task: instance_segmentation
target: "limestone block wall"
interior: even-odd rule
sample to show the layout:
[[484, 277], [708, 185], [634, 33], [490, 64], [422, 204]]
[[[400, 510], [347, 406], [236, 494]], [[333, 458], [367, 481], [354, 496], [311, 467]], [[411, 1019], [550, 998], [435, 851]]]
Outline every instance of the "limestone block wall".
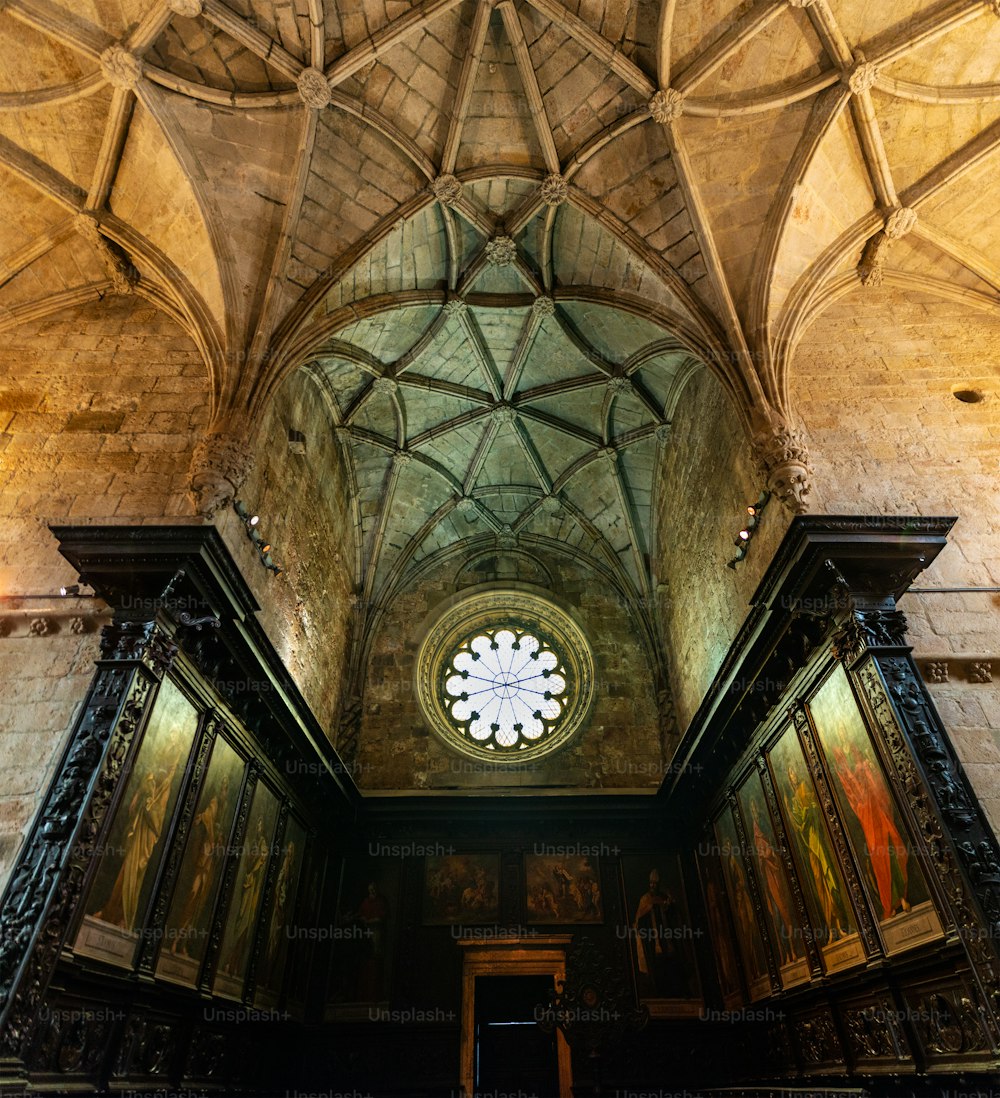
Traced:
[[56, 762], [92, 674], [101, 619], [92, 603], [58, 600], [58, 588], [77, 580], [48, 529], [48, 523], [131, 523], [192, 520], [185, 488], [192, 447], [208, 422], [208, 373], [191, 339], [170, 319], [140, 298], [110, 296], [5, 330], [0, 343], [0, 595], [53, 594], [53, 600], [0, 600], [0, 887], [5, 880]]
[[[915, 583], [915, 588], [1000, 587], [1000, 499], [997, 492], [1000, 457], [1000, 319], [955, 302], [880, 289], [852, 295], [824, 313], [802, 339], [792, 364], [791, 399], [805, 432], [816, 473], [810, 511], [959, 516], [947, 547]], [[901, 603], [909, 624], [909, 638], [958, 753], [995, 829], [1000, 827], [1000, 592], [909, 593]], [[984, 398], [973, 404], [956, 399], [954, 390], [978, 391]]]
[[595, 698], [588, 722], [569, 746], [535, 762], [504, 769], [450, 752], [426, 726], [414, 689], [415, 661], [426, 630], [456, 588], [455, 579], [462, 562], [452, 559], [405, 592], [394, 597], [375, 638], [368, 666], [356, 777], [364, 790], [519, 787], [550, 788], [653, 789], [662, 781], [664, 765], [653, 674], [627, 603], [610, 593], [607, 583], [585, 566], [559, 554], [532, 546], [531, 553], [551, 575], [551, 595], [574, 615], [592, 646], [595, 664]]
[[758, 499], [761, 488], [751, 461], [747, 436], [723, 388], [707, 368], [694, 376], [683, 391], [674, 415], [672, 434], [660, 467], [655, 493], [656, 523], [654, 566], [659, 590], [658, 605], [679, 730], [682, 734], [692, 719], [748, 612], [750, 599], [788, 526], [790, 515], [775, 498], [766, 505], [745, 560], [730, 569], [727, 564], [735, 555], [734, 539], [747, 518], [745, 507]]
[[[277, 576], [263, 566], [245, 528], [231, 508], [220, 513], [215, 519], [261, 607], [260, 621], [321, 724], [330, 731], [331, 740], [340, 701], [349, 618], [351, 614], [355, 563], [355, 528], [349, 501], [349, 487], [337, 442], [318, 386], [305, 372], [292, 374], [277, 392], [253, 438], [254, 467], [240, 494], [249, 509], [260, 516], [259, 531], [272, 545], [272, 556], [284, 570]], [[289, 446], [289, 429], [305, 436], [299, 447]]]

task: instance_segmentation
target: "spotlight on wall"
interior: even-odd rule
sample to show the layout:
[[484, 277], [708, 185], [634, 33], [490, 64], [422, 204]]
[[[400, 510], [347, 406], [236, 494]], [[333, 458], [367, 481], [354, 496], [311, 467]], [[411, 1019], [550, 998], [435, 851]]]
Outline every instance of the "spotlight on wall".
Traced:
[[80, 592], [80, 588], [79, 584], [72, 584], [74, 585], [62, 586], [60, 587], [59, 592], [60, 596], [67, 597], [78, 596]]
[[770, 498], [770, 492], [764, 489], [756, 502], [747, 506], [746, 511], [747, 518], [743, 527], [738, 532], [734, 541], [737, 551], [735, 557], [727, 563], [727, 567], [735, 570], [737, 564], [745, 558], [751, 540], [760, 521], [760, 517]]
[[254, 546], [264, 567], [273, 572], [276, 576], [282, 574], [283, 568], [274, 562], [271, 556], [272, 545], [265, 540], [257, 527], [260, 520], [259, 515], [251, 513], [250, 509], [240, 500], [234, 500], [233, 505], [234, 510], [245, 526], [248, 538]]

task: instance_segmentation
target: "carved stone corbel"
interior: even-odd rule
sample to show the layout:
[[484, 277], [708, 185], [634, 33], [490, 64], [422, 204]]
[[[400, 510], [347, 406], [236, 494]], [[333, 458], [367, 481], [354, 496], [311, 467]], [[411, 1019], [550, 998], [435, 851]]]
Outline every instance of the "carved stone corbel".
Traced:
[[253, 465], [253, 450], [245, 440], [230, 434], [211, 434], [202, 439], [194, 450], [190, 470], [190, 492], [195, 502], [198, 513], [207, 519], [211, 519], [223, 508], [232, 503], [251, 472]]
[[808, 450], [801, 434], [781, 419], [776, 419], [752, 435], [751, 446], [754, 459], [769, 491], [780, 499], [783, 505], [793, 514], [803, 514], [806, 510], [805, 497], [809, 494], [814, 470], [810, 462]]

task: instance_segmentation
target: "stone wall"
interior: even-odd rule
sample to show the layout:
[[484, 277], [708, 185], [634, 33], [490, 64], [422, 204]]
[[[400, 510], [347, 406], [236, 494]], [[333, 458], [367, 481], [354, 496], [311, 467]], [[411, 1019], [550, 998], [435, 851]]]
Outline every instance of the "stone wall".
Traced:
[[[804, 428], [816, 472], [809, 510], [820, 513], [945, 515], [958, 516], [948, 546], [915, 583], [915, 588], [1000, 587], [1000, 503], [997, 474], [1000, 457], [1000, 390], [996, 365], [1000, 351], [1000, 321], [982, 312], [933, 297], [884, 289], [855, 293], [823, 314], [799, 344], [792, 367], [791, 400]], [[936, 664], [928, 683], [959, 756], [996, 830], [1000, 828], [1000, 592], [909, 594], [902, 601], [916, 658]], [[955, 399], [954, 390], [979, 390], [985, 399], [973, 404]]]
[[733, 569], [726, 566], [735, 554], [734, 538], [747, 519], [745, 507], [757, 500], [761, 487], [752, 464], [746, 434], [719, 381], [706, 368], [694, 376], [682, 393], [673, 418], [673, 431], [659, 470], [655, 499], [656, 533], [654, 567], [660, 594], [658, 605], [679, 733], [688, 727], [748, 612], [749, 601], [788, 526], [790, 516], [777, 499], [768, 502], [745, 559]]
[[[349, 488], [340, 452], [319, 387], [304, 371], [291, 375], [278, 390], [254, 437], [255, 465], [240, 494], [247, 507], [260, 516], [259, 531], [272, 545], [272, 557], [284, 569], [279, 576], [265, 568], [243, 525], [232, 509], [226, 509], [215, 519], [261, 607], [260, 620], [289, 671], [333, 742], [344, 670], [344, 654], [352, 604], [355, 557], [355, 529], [349, 502]], [[289, 429], [305, 435], [302, 454], [289, 445]]]
[[172, 320], [141, 299], [107, 297], [4, 331], [0, 353], [0, 595], [52, 595], [49, 599], [0, 600], [0, 884], [6, 879], [92, 675], [102, 617], [90, 601], [58, 598], [59, 585], [75, 583], [77, 577], [58, 551], [48, 523], [136, 523], [191, 518], [185, 487], [192, 448], [208, 420], [207, 372], [193, 343]]
[[655, 788], [663, 778], [663, 762], [652, 670], [628, 606], [609, 591], [607, 583], [589, 568], [561, 554], [533, 545], [529, 552], [551, 575], [551, 596], [569, 610], [591, 643], [595, 664], [595, 699], [588, 721], [572, 743], [551, 756], [510, 769], [499, 769], [488, 760], [482, 763], [448, 750], [426, 726], [414, 689], [416, 654], [428, 628], [455, 590], [461, 563], [453, 558], [392, 599], [376, 635], [368, 664], [359, 752], [356, 765], [358, 783], [364, 790], [417, 790], [455, 788]]

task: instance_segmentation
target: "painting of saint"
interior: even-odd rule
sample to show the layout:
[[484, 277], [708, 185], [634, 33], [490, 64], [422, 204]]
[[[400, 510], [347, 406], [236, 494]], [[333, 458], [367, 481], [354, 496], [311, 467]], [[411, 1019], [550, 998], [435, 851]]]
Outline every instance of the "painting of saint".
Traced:
[[267, 874], [278, 810], [278, 800], [267, 786], [259, 781], [255, 788], [239, 862], [223, 935], [218, 968], [213, 988], [214, 993], [234, 997], [241, 996], [244, 976], [254, 942], [260, 904]]
[[131, 964], [136, 940], [148, 907], [152, 886], [166, 847], [166, 838], [199, 720], [197, 710], [170, 679], [163, 680], [141, 741], [125, 778], [125, 787], [108, 835], [99, 852], [100, 862], [84, 908], [85, 916], [74, 947], [75, 951], [118, 963]]
[[290, 817], [282, 847], [281, 860], [275, 881], [273, 901], [267, 923], [262, 954], [257, 971], [257, 1004], [275, 1001], [281, 989], [283, 970], [290, 943], [295, 937], [295, 927], [291, 925], [295, 907], [295, 900], [305, 843], [305, 832], [297, 820]]
[[244, 764], [237, 752], [220, 736], [215, 741], [203, 786], [200, 791], [164, 930], [164, 940], [157, 963], [157, 975], [172, 981], [196, 986], [210, 931], [211, 919], [227, 855], [242, 782]]
[[527, 854], [525, 858], [526, 898], [527, 921], [536, 924], [578, 924], [603, 922], [603, 906], [598, 862], [596, 858], [573, 854], [569, 855]]
[[754, 911], [743, 855], [734, 819], [730, 811], [726, 810], [717, 819], [715, 825], [717, 839], [738, 940], [748, 978], [752, 998], [757, 998], [770, 989], [764, 939], [764, 928], [758, 924]]
[[368, 1009], [369, 1005], [388, 1002], [392, 961], [399, 921], [400, 885], [400, 864], [397, 858], [364, 857], [346, 859], [342, 868], [332, 952], [327, 1012], [327, 1018], [350, 1017]]
[[691, 925], [684, 888], [679, 857], [675, 854], [627, 855], [621, 859], [627, 906], [632, 919], [620, 936], [629, 938], [635, 967], [637, 992], [654, 1016], [697, 1014], [702, 1000], [694, 943], [703, 931]]
[[770, 750], [769, 759], [780, 806], [809, 911], [816, 940], [820, 943], [835, 941], [843, 936], [856, 933], [856, 925], [839, 866], [834, 856], [819, 800], [794, 729], [790, 725]]
[[697, 860], [700, 875], [711, 942], [724, 1003], [728, 1006], [740, 1004], [744, 1001], [736, 953], [726, 909], [725, 890], [721, 873], [721, 862], [714, 843], [700, 844]]
[[[880, 925], [896, 920], [905, 924], [911, 911], [919, 907], [938, 929], [936, 917], [931, 910], [928, 888], [920, 866], [911, 855], [911, 843], [844, 669], [839, 664], [808, 703], [818, 742], [826, 760], [831, 777], [834, 794], [850, 840], [861, 866], [863, 881]], [[922, 941], [933, 931], [929, 922], [918, 935]], [[915, 926], [906, 935], [906, 945], [914, 944]]]
[[752, 772], [739, 791], [739, 800], [760, 886], [767, 910], [780, 966], [786, 966], [806, 956], [803, 927], [797, 916], [783, 858], [784, 848], [777, 839], [769, 811], [767, 807], [759, 774]]
[[428, 925], [460, 923], [481, 923], [496, 922], [499, 916], [499, 860], [498, 855], [466, 854], [427, 856], [425, 863], [424, 894], [424, 923]]

